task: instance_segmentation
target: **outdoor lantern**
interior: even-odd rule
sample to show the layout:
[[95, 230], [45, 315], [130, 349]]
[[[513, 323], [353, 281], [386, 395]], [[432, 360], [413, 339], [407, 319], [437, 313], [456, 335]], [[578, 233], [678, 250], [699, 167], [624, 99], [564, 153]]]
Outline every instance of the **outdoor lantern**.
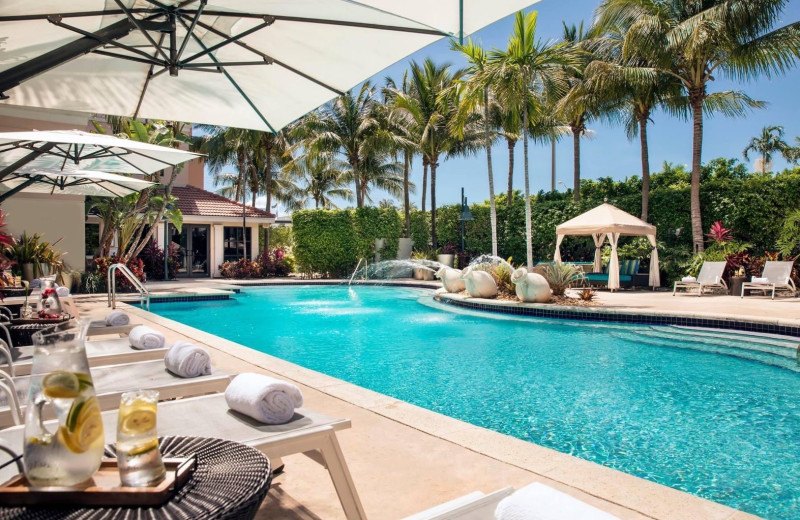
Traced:
[[467, 204], [467, 200], [464, 194], [464, 188], [462, 188], [461, 199], [462, 199], [461, 208], [461, 212], [459, 220], [460, 222], [460, 233], [461, 249], [462, 255], [465, 251], [464, 232], [464, 222], [474, 220], [470, 210]]

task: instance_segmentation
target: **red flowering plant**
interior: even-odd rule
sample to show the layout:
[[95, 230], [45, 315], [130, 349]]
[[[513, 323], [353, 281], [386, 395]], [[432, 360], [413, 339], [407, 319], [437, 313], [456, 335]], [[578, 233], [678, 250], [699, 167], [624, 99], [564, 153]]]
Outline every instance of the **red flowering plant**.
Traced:
[[[0, 209], [0, 270], [5, 270], [15, 263], [15, 262], [6, 256], [6, 249], [13, 246], [15, 242], [12, 234], [6, 231], [7, 224], [5, 220], [6, 216]], [[0, 285], [4, 285], [2, 279], [0, 279]]]
[[703, 261], [726, 261], [726, 266], [723, 277], [728, 280], [732, 276], [748, 272], [751, 258], [747, 251], [752, 247], [752, 245], [735, 239], [733, 229], [724, 227], [722, 221], [716, 221], [710, 227], [709, 232], [705, 235], [712, 241], [702, 254], [696, 256], [693, 261], [697, 268], [695, 272], [699, 270]]
[[709, 238], [716, 244], [724, 245], [729, 242], [733, 239], [732, 230], [724, 227], [723, 226], [721, 221], [715, 221], [711, 226], [709, 232], [705, 235]]

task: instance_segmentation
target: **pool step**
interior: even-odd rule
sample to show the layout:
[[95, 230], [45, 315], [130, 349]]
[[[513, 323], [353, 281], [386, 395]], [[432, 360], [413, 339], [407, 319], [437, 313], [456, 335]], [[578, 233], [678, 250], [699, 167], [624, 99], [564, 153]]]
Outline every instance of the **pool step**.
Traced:
[[670, 326], [665, 328], [637, 329], [618, 329], [611, 332], [612, 337], [658, 347], [675, 348], [682, 348], [732, 356], [754, 361], [791, 370], [800, 373], [800, 366], [797, 346], [789, 347], [790, 340], [784, 337], [778, 345], [771, 345], [763, 342], [764, 337], [751, 334], [735, 334], [730, 336], [723, 332], [717, 332], [706, 329], [698, 329], [696, 334], [685, 334], [678, 333]]
[[742, 341], [754, 344], [762, 344], [790, 349], [796, 351], [800, 342], [800, 338], [774, 334], [755, 334], [744, 331], [723, 331], [719, 329], [715, 329], [696, 327], [690, 327], [673, 325], [668, 327], [674, 335], [699, 336], [734, 341]]

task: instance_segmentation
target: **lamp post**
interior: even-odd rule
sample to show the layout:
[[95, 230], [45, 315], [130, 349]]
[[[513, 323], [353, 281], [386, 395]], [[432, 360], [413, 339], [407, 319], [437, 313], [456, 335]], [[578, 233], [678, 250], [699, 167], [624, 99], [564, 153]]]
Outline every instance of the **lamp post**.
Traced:
[[[467, 200], [464, 194], [464, 189], [462, 186], [461, 193], [461, 213], [459, 218], [460, 224], [460, 233], [461, 249], [461, 253], [463, 256], [465, 252], [465, 248], [464, 225], [465, 221], [472, 221], [473, 217], [471, 213], [467, 204]], [[459, 261], [459, 268], [461, 263]]]

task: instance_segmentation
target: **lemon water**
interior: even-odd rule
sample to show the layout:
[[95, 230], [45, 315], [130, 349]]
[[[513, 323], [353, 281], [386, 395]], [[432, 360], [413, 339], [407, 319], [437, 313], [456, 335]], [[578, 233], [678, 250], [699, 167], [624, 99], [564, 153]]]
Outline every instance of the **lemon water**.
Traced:
[[[67, 486], [76, 485], [90, 478], [99, 468], [103, 452], [104, 440], [100, 406], [97, 400], [82, 340], [75, 334], [52, 339], [48, 344], [35, 346], [25, 425], [25, 438], [23, 450], [23, 460], [26, 478], [34, 487]], [[54, 427], [45, 426], [42, 419], [51, 406], [54, 410], [59, 424]]]
[[124, 486], [152, 486], [164, 479], [166, 472], [160, 453], [157, 435], [156, 411], [158, 392], [150, 390], [142, 390], [135, 392], [127, 392], [122, 395], [118, 417], [117, 440], [116, 448], [121, 482]]

